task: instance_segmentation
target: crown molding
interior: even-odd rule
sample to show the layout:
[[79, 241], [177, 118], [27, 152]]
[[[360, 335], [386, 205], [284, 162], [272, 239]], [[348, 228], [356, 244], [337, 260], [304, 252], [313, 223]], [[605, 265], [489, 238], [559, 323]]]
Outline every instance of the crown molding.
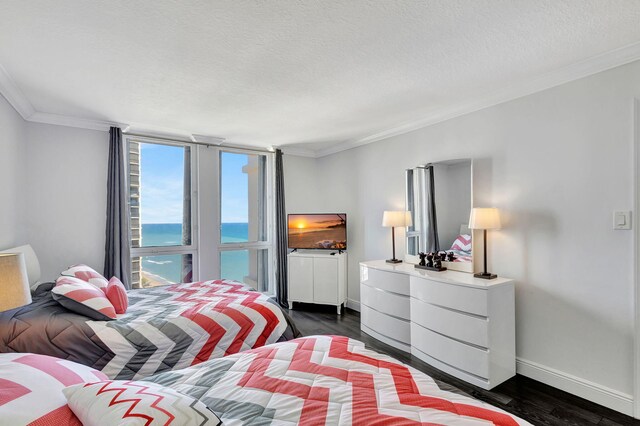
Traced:
[[[412, 121], [360, 138], [348, 140], [325, 149], [314, 150], [297, 147], [281, 147], [283, 152], [290, 155], [319, 158], [410, 132], [502, 103], [519, 98], [635, 61], [640, 59], [640, 41], [569, 65], [517, 84], [505, 87], [460, 104], [433, 112], [418, 120]], [[4, 67], [0, 66], [0, 92], [14, 108], [26, 121], [103, 131], [108, 131], [111, 126], [130, 127], [127, 124], [40, 112], [36, 111], [31, 103], [17, 86]], [[188, 138], [213, 138], [201, 135], [193, 135], [189, 132], [171, 129], [172, 133], [184, 135]], [[156, 126], [135, 125], [135, 128], [156, 129], [163, 134], [169, 129], [161, 129]], [[222, 138], [215, 138], [217, 143]]]
[[36, 112], [33, 106], [21, 90], [17, 86], [4, 67], [0, 63], [0, 93], [12, 106], [21, 116], [23, 119], [27, 120]]
[[361, 138], [349, 140], [334, 146], [316, 151], [317, 157], [322, 157], [392, 137], [407, 133], [451, 119], [548, 89], [629, 63], [640, 59], [640, 41], [605, 53], [582, 60], [531, 79], [527, 81], [500, 89], [452, 107], [433, 112], [419, 120], [408, 122], [392, 128]]
[[299, 156], [303, 157], [318, 158], [317, 151], [298, 147], [279, 146], [278, 148], [284, 153], [282, 154], [290, 155]]
[[101, 131], [109, 131], [110, 127], [114, 126], [116, 127], [127, 128], [128, 124], [106, 121], [82, 118], [64, 115], [39, 112], [35, 112], [29, 118], [25, 119], [30, 122], [55, 125]]

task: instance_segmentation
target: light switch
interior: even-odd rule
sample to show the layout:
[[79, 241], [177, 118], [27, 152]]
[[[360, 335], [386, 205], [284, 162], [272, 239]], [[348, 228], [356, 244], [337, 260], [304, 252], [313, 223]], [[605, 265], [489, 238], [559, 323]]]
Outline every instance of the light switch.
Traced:
[[615, 211], [613, 215], [613, 230], [631, 230], [631, 211]]

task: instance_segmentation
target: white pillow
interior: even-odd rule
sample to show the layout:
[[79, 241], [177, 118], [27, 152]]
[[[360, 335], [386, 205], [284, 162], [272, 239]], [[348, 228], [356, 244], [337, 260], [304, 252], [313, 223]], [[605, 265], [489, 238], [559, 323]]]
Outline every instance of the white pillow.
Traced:
[[69, 407], [85, 426], [122, 425], [130, 426], [145, 425], [149, 426], [172, 425], [178, 426], [221, 425], [221, 420], [201, 402], [193, 398], [182, 394], [172, 389], [154, 383], [141, 381], [108, 380], [94, 383], [86, 383], [68, 387], [62, 391], [67, 398]]

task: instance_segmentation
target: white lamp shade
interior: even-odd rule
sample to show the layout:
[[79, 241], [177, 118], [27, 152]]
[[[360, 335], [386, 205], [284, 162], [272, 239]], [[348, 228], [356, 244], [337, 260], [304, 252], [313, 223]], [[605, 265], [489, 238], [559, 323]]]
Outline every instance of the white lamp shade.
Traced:
[[412, 225], [411, 211], [384, 211], [383, 218], [382, 227], [405, 227]]
[[24, 258], [24, 254], [20, 253], [4, 253], [0, 255], [0, 312], [5, 311], [26, 305], [32, 302]]
[[500, 229], [501, 225], [498, 208], [472, 208], [469, 221], [469, 229], [493, 230]]

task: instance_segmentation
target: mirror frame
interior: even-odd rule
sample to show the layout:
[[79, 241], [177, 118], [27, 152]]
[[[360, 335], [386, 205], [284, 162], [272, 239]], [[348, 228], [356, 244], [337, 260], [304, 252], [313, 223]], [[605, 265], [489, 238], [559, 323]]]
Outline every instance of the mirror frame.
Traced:
[[[482, 237], [482, 230], [471, 230], [472, 240], [472, 262], [455, 262], [443, 261], [443, 265], [449, 270], [471, 273], [477, 272], [482, 269], [483, 256], [481, 248]], [[469, 160], [471, 169], [470, 192], [471, 196], [470, 205], [470, 210], [473, 209], [475, 196], [474, 185], [474, 160], [471, 158], [461, 158], [459, 159], [445, 160], [418, 165], [410, 170], [427, 167], [428, 165], [457, 160]], [[407, 235], [408, 227], [405, 230], [405, 262], [411, 264], [419, 264], [419, 256], [409, 254], [408, 251], [409, 244]], [[405, 172], [405, 209], [408, 210], [410, 193], [407, 183], [406, 170]]]

